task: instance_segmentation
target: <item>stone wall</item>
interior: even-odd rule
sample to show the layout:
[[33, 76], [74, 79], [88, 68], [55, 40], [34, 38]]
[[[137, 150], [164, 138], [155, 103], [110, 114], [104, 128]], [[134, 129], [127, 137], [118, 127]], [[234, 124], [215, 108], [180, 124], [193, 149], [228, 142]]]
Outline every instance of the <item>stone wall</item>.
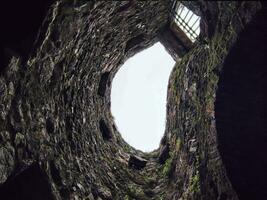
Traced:
[[[217, 147], [218, 146], [214, 107], [218, 80], [222, 69], [224, 60], [239, 34], [260, 7], [259, 2], [191, 2], [194, 7], [200, 9], [209, 31], [194, 46], [175, 67], [169, 80], [166, 132], [159, 149], [150, 153], [144, 153], [134, 149], [124, 142], [116, 128], [110, 110], [110, 87], [112, 79], [119, 68], [129, 57], [159, 41], [161, 33], [168, 27], [170, 2], [166, 1], [108, 1], [58, 0], [51, 5], [36, 37], [36, 41], [26, 57], [13, 56], [0, 77], [0, 184], [0, 195], [8, 199], [54, 199], [125, 200], [136, 199], [140, 200], [153, 199], [238, 199], [237, 195], [226, 172], [224, 164]], [[18, 190], [23, 183], [29, 185]]]

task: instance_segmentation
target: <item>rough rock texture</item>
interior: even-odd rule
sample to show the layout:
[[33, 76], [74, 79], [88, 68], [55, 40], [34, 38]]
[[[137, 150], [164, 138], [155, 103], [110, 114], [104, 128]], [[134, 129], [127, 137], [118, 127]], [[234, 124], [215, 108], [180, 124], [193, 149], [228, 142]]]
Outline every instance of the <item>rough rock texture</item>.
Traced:
[[[241, 133], [234, 129], [228, 130], [224, 129], [228, 123], [230, 128], [235, 121], [235, 116], [225, 124], [216, 121], [216, 117], [223, 120], [224, 109], [217, 104], [218, 109], [215, 115], [215, 101], [220, 102], [225, 84], [231, 92], [231, 82], [227, 82], [227, 73], [237, 73], [244, 69], [240, 65], [241, 56], [248, 55], [254, 43], [251, 37], [264, 37], [264, 24], [260, 23], [255, 27], [260, 27], [259, 35], [246, 32], [249, 23], [262, 5], [258, 2], [189, 2], [203, 18], [208, 29], [190, 51], [176, 65], [169, 80], [167, 112], [167, 123], [162, 150], [167, 144], [169, 157], [164, 157], [164, 162], [159, 163], [159, 151], [144, 153], [134, 149], [124, 142], [116, 128], [110, 110], [110, 88], [112, 79], [119, 68], [129, 57], [159, 41], [163, 31], [168, 27], [170, 1], [102, 1], [60, 0], [54, 2], [45, 9], [46, 14], [36, 36], [30, 36], [32, 42], [26, 42], [30, 47], [25, 55], [8, 55], [8, 66], [1, 68], [0, 89], [0, 196], [4, 199], [76, 199], [101, 200], [192, 199], [246, 199], [249, 193], [250, 199], [262, 199], [266, 190], [264, 185], [266, 164], [264, 143], [257, 143], [258, 140], [266, 141], [266, 129], [254, 129], [259, 140], [252, 139], [256, 143], [249, 149], [245, 148], [250, 138], [243, 138]], [[258, 55], [247, 59], [259, 59], [258, 71], [253, 80], [261, 80], [255, 87], [263, 88], [265, 74], [263, 69], [264, 47], [257, 49]], [[266, 99], [261, 88], [254, 94], [262, 97], [260, 104], [253, 104], [257, 110], [253, 115], [262, 116], [259, 120], [255, 120], [254, 127], [262, 127], [267, 112], [258, 115]], [[129, 159], [133, 155], [147, 161], [143, 169], [129, 168]], [[259, 154], [260, 161], [254, 158], [250, 164], [251, 170], [258, 170], [254, 179], [251, 171], [245, 167], [250, 158], [244, 159], [245, 155], [255, 155]], [[239, 176], [235, 176], [239, 165], [232, 162], [233, 158], [243, 165]], [[247, 55], [239, 52], [249, 39]], [[231, 58], [239, 55], [233, 65], [237, 66], [231, 72]], [[7, 42], [1, 48], [15, 48]], [[236, 142], [240, 141], [241, 146], [231, 145], [232, 139]], [[254, 185], [251, 193], [246, 189], [250, 187], [252, 181]], [[229, 116], [239, 109], [229, 110]], [[243, 65], [249, 69], [249, 63], [244, 61]], [[244, 156], [238, 153], [238, 150], [244, 152]], [[243, 76], [244, 81], [252, 81]], [[245, 102], [241, 109], [247, 105]], [[239, 33], [244, 30], [244, 35]], [[231, 138], [234, 133], [236, 137]]]

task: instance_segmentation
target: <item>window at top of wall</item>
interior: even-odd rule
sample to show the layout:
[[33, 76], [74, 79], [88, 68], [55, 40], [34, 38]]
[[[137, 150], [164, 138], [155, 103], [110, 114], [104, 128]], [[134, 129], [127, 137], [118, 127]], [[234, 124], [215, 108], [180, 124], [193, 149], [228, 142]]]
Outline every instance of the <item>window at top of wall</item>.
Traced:
[[190, 40], [191, 42], [195, 42], [200, 32], [200, 17], [195, 14], [185, 6], [181, 3], [177, 1], [175, 1], [173, 2], [172, 11], [172, 15], [174, 23], [180, 28]]

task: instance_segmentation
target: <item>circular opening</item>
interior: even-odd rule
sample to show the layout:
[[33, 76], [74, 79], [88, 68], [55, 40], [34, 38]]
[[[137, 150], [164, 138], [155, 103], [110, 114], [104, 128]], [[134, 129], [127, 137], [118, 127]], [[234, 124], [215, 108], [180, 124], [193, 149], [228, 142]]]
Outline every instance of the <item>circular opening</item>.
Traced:
[[126, 62], [116, 74], [112, 82], [111, 97], [111, 111], [114, 117], [115, 122], [123, 138], [132, 146], [137, 149], [144, 151], [151, 151], [158, 148], [160, 140], [164, 133], [165, 128], [166, 108], [167, 85], [170, 74], [175, 62], [160, 43], [156, 43], [151, 47], [145, 50], [126, 61]]

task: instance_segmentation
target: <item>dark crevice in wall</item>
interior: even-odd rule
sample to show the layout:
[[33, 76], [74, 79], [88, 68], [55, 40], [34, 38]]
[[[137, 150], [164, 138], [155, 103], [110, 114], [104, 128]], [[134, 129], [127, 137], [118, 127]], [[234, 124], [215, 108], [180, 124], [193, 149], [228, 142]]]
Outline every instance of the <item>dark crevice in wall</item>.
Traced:
[[139, 156], [131, 155], [129, 159], [128, 164], [129, 168], [133, 168], [134, 169], [139, 170], [143, 169], [146, 165], [147, 164], [147, 160], [140, 157]]
[[144, 34], [140, 34], [140, 35], [135, 36], [137, 37], [131, 38], [131, 39], [127, 41], [125, 49], [125, 52], [127, 52], [131, 49], [141, 44], [145, 41], [145, 36]]
[[101, 77], [99, 84], [98, 91], [98, 95], [101, 95], [99, 96], [104, 97], [106, 92], [107, 86], [109, 86], [110, 82], [109, 84], [109, 78], [110, 72], [106, 72], [102, 74]]
[[127, 11], [130, 7], [132, 5], [132, 1], [131, 0], [127, 2], [126, 2], [116, 10], [117, 11], [113, 13], [118, 13]]
[[158, 159], [160, 164], [164, 164], [166, 160], [171, 156], [169, 154], [170, 150], [170, 146], [168, 142], [167, 144], [163, 144], [165, 145], [160, 148], [159, 157]]
[[55, 126], [52, 118], [48, 117], [50, 118], [47, 118], [46, 123], [46, 129], [49, 134], [52, 134], [54, 132]]
[[38, 164], [34, 164], [22, 172], [13, 177], [8, 179], [4, 184], [0, 186], [0, 198], [6, 200], [37, 200], [35, 199], [42, 200], [50, 200], [55, 199], [53, 195], [52, 196], [52, 191], [48, 180], [48, 176], [44, 173]]
[[62, 182], [59, 170], [58, 169], [53, 161], [51, 161], [50, 164], [50, 171], [52, 178], [55, 183], [56, 184], [60, 186], [61, 184], [62, 186]]
[[219, 81], [216, 103], [216, 121], [217, 125], [219, 149], [229, 177], [240, 199], [265, 199], [267, 195], [267, 159], [266, 155], [267, 149], [267, 95], [266, 91], [267, 85], [267, 53], [266, 49], [267, 39], [267, 23], [266, 19], [267, 15], [266, 8], [258, 12], [253, 20], [248, 26], [240, 35], [236, 43], [229, 53], [225, 61], [223, 71]]
[[110, 129], [107, 125], [105, 121], [102, 119], [101, 119], [99, 123], [99, 127], [100, 131], [102, 134], [103, 139], [106, 140], [110, 140], [112, 137], [112, 133]]
[[19, 57], [26, 59], [29, 53], [33, 48], [34, 42], [37, 36], [38, 31], [47, 13], [48, 9], [55, 0], [38, 0], [16, 1], [6, 1], [1, 4], [0, 15], [1, 32], [0, 43], [0, 74], [2, 74], [8, 64], [10, 59], [12, 56]]

